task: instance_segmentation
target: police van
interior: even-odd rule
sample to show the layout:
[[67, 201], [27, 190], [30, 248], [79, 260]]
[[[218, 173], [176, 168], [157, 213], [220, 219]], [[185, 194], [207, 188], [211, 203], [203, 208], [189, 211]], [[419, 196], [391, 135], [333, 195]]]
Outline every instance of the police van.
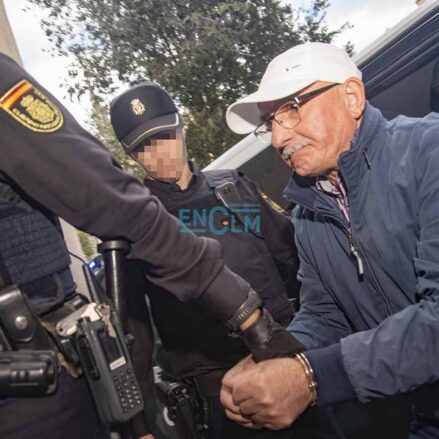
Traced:
[[[367, 98], [372, 105], [380, 109], [385, 117], [389, 119], [401, 114], [413, 117], [422, 117], [432, 111], [439, 112], [439, 0], [427, 0], [411, 14], [384, 34], [353, 58], [363, 74]], [[292, 170], [281, 161], [274, 149], [251, 133], [206, 167], [205, 170], [218, 169], [238, 169], [255, 181], [264, 192], [278, 204], [287, 207], [282, 197], [282, 193]]]

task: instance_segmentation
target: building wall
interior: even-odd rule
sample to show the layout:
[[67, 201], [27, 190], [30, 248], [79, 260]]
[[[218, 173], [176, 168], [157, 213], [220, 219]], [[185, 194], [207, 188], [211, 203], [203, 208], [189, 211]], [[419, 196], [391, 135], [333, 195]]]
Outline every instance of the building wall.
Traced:
[[6, 13], [3, 2], [3, 0], [0, 0], [0, 52], [4, 53], [11, 57], [16, 61], [21, 64], [21, 59], [18, 50]]

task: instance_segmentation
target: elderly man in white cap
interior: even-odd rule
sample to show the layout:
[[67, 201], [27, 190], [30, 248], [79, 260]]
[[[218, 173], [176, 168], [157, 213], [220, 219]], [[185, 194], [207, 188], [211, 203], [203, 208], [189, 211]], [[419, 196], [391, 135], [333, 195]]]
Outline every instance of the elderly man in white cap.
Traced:
[[348, 400], [369, 401], [394, 395], [406, 394], [417, 417], [410, 437], [439, 437], [438, 420], [439, 396], [434, 383], [439, 380], [439, 115], [433, 113], [422, 119], [399, 117], [387, 122], [378, 110], [366, 102], [361, 73], [343, 50], [329, 44], [307, 43], [292, 48], [275, 58], [269, 65], [257, 91], [233, 104], [227, 111], [227, 121], [231, 129], [239, 133], [255, 132], [257, 136], [270, 136], [272, 145], [294, 171], [283, 195], [298, 205], [292, 214], [300, 257], [301, 309], [288, 329], [307, 349], [291, 358], [274, 359], [256, 364], [248, 358], [234, 367], [223, 380], [222, 401], [230, 418], [250, 427], [282, 428], [290, 424], [310, 405], [325, 406]]

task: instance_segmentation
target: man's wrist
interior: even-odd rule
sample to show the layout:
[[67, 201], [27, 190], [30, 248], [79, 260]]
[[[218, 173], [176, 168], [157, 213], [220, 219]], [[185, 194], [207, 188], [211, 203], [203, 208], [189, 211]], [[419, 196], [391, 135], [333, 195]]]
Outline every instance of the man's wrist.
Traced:
[[310, 395], [310, 406], [314, 406], [317, 402], [317, 389], [318, 383], [317, 383], [313, 369], [306, 356], [302, 353], [297, 353], [294, 358], [298, 361], [302, 368], [305, 374]]

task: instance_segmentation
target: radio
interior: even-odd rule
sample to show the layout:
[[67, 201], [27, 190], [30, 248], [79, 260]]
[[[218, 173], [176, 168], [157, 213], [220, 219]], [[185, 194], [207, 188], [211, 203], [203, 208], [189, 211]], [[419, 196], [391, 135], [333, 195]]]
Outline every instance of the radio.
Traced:
[[102, 422], [112, 424], [125, 422], [143, 409], [143, 400], [140, 389], [134, 374], [132, 364], [124, 338], [119, 319], [116, 312], [112, 311], [109, 305], [102, 303], [91, 303], [75, 314], [76, 319], [72, 318], [73, 314], [60, 321], [57, 326], [58, 335], [71, 337], [95, 402], [96, 407]]

